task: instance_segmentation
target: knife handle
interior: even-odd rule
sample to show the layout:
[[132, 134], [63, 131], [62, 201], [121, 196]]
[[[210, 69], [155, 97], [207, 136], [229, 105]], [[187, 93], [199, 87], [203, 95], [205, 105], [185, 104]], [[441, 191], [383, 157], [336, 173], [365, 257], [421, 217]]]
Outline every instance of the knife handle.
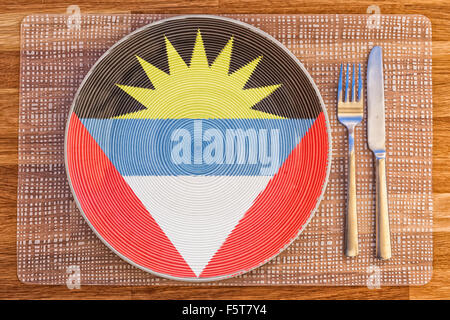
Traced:
[[385, 260], [391, 258], [391, 252], [390, 229], [389, 221], [388, 202], [386, 175], [385, 157], [377, 157], [376, 162], [376, 249], [378, 258]]
[[345, 236], [346, 238], [346, 245], [345, 252], [346, 256], [350, 257], [354, 257], [358, 255], [358, 235], [357, 216], [356, 193], [356, 163], [354, 143], [354, 134], [353, 129], [349, 129], [349, 160], [348, 183], [348, 200], [347, 205], [346, 228]]

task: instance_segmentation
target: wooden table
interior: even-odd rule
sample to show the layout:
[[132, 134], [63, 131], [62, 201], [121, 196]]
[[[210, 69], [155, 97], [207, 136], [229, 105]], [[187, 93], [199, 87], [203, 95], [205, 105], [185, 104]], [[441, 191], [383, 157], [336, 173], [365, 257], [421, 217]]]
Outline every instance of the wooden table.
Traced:
[[85, 286], [78, 290], [70, 290], [63, 286], [24, 285], [16, 277], [16, 206], [17, 184], [17, 140], [18, 132], [20, 23], [26, 15], [40, 13], [65, 13], [67, 7], [74, 3], [61, 0], [49, 1], [25, 0], [2, 0], [0, 7], [0, 65], [2, 71], [0, 75], [0, 170], [1, 183], [0, 200], [0, 292], [0, 298], [25, 299], [96, 299], [100, 298], [117, 299], [338, 299], [450, 299], [450, 172], [448, 168], [450, 161], [450, 146], [448, 129], [450, 125], [450, 73], [450, 2], [446, 0], [339, 1], [333, 0], [194, 0], [190, 1], [176, 0], [136, 0], [130, 3], [122, 0], [93, 1], [79, 0], [75, 2], [81, 9], [82, 13], [208, 13], [313, 13], [317, 14], [334, 13], [365, 13], [370, 5], [377, 4], [383, 14], [422, 14], [431, 19], [433, 30], [433, 84], [434, 112], [433, 185], [434, 217], [434, 270], [431, 282], [422, 287], [385, 287], [375, 290], [362, 287], [217, 287], [113, 287]]

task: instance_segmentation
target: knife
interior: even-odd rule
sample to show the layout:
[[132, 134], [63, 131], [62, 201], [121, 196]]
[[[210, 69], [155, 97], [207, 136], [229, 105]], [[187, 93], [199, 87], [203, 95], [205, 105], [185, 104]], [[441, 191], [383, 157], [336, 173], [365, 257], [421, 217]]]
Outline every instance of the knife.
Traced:
[[380, 46], [375, 46], [370, 53], [368, 62], [367, 79], [367, 94], [368, 116], [368, 122], [367, 126], [368, 132], [368, 145], [374, 154], [376, 161], [376, 249], [378, 258], [385, 260], [391, 258], [391, 248], [389, 218], [387, 187], [386, 178], [386, 171], [385, 124], [384, 88], [383, 73], [383, 65], [382, 50]]

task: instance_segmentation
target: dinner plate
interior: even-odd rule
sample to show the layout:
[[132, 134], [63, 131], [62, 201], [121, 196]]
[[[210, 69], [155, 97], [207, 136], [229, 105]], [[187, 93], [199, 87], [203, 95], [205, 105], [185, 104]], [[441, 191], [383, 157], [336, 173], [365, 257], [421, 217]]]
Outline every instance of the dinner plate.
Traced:
[[130, 34], [111, 47], [95, 64], [84, 79], [74, 99], [68, 119], [65, 144], [66, 170], [75, 201], [88, 224], [101, 240], [119, 256], [139, 268], [165, 278], [189, 281], [209, 281], [227, 278], [247, 272], [271, 260], [296, 239], [312, 217], [324, 193], [329, 173], [331, 142], [327, 115], [319, 91], [305, 68], [289, 50], [268, 34], [250, 25], [229, 18], [201, 15], [190, 15], [166, 19], [148, 25]]

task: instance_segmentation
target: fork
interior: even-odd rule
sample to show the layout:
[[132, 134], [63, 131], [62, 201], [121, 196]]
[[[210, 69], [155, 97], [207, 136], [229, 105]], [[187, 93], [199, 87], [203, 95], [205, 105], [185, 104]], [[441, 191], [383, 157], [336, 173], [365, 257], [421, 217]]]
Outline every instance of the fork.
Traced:
[[345, 88], [342, 87], [343, 65], [341, 63], [340, 68], [338, 91], [338, 120], [347, 128], [348, 134], [349, 158], [348, 181], [347, 212], [345, 226], [345, 254], [349, 257], [353, 257], [358, 255], [358, 237], [357, 216], [356, 193], [356, 169], [355, 146], [354, 132], [357, 125], [362, 121], [363, 111], [361, 65], [358, 64], [359, 69], [358, 76], [358, 94], [356, 100], [355, 89], [355, 72], [356, 74], [355, 64], [353, 64], [352, 80], [351, 85], [351, 97], [350, 99], [349, 76], [349, 64], [347, 64], [347, 68], [345, 82]]

